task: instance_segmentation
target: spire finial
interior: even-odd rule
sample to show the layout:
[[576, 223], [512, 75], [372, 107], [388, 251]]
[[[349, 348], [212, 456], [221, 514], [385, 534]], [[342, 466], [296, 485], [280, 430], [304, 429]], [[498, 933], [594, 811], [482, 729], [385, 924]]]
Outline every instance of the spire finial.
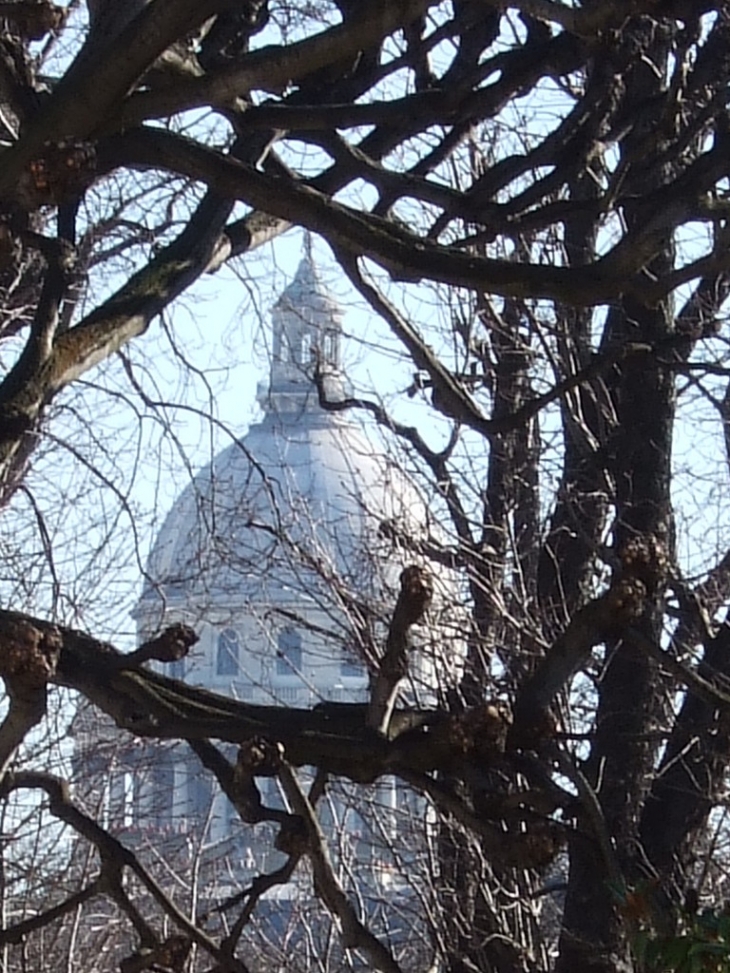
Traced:
[[313, 265], [313, 239], [311, 231], [308, 229], [304, 229], [304, 254], [305, 258], [312, 267]]

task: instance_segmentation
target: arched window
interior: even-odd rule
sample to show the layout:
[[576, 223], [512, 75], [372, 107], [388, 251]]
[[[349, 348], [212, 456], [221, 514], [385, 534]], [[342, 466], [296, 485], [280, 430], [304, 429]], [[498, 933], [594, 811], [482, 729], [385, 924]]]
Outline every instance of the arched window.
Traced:
[[299, 363], [303, 366], [309, 365], [308, 364], [315, 359], [315, 347], [313, 343], [313, 336], [311, 332], [305, 331], [301, 337], [301, 359]]
[[161, 759], [157, 757], [152, 769], [152, 818], [157, 827], [163, 828], [173, 824], [173, 813], [175, 781], [174, 765], [172, 756], [168, 751]]
[[325, 333], [324, 340], [324, 358], [327, 363], [333, 365], [338, 365], [338, 337], [336, 332], [330, 330]]
[[301, 636], [293, 627], [286, 627], [279, 632], [277, 642], [278, 648], [276, 664], [276, 671], [278, 675], [292, 675], [301, 671], [302, 663], [302, 641]]
[[231, 628], [227, 628], [220, 633], [218, 638], [216, 660], [216, 674], [220, 676], [233, 676], [238, 674], [239, 668], [239, 637], [237, 632]]

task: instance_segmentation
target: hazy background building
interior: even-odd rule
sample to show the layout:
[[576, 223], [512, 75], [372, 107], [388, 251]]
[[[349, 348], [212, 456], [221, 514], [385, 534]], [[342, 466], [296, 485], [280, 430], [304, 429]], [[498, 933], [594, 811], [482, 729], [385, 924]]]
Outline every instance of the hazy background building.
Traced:
[[[249, 703], [309, 707], [328, 701], [350, 703], [367, 701], [369, 675], [384, 642], [404, 565], [425, 559], [423, 543], [437, 533], [416, 487], [372, 443], [358, 422], [358, 412], [329, 411], [320, 405], [315, 371], [328, 399], [339, 401], [351, 391], [342, 363], [342, 313], [322, 283], [309, 253], [271, 311], [271, 375], [257, 390], [263, 416], [242, 439], [231, 442], [181, 490], [152, 546], [144, 588], [134, 613], [140, 643], [177, 620], [192, 625], [201, 638], [187, 659], [163, 668], [164, 673]], [[128, 840], [161, 849], [182, 868], [198, 859], [216, 874], [207, 888], [218, 899], [234, 893], [256, 876], [280, 868], [286, 857], [274, 847], [274, 824], [245, 825], [186, 744], [150, 744], [110, 730], [107, 744], [84, 754], [83, 713], [77, 718], [78, 759], [105, 771], [105, 792], [96, 794], [110, 826]], [[423, 852], [425, 809], [424, 801], [387, 777], [365, 790], [332, 780], [317, 812], [332, 841], [333, 856], [344, 877], [353, 863], [361, 873], [369, 865], [369, 911], [382, 913], [391, 934], [405, 935], [409, 922], [382, 904], [397, 883], [403, 900], [403, 861]], [[459, 659], [449, 577], [440, 571], [430, 623], [417, 629], [404, 698], [422, 705], [434, 704]], [[277, 808], [286, 806], [275, 777], [256, 780], [264, 805]], [[294, 878], [272, 894], [278, 901], [311, 895], [311, 883]]]

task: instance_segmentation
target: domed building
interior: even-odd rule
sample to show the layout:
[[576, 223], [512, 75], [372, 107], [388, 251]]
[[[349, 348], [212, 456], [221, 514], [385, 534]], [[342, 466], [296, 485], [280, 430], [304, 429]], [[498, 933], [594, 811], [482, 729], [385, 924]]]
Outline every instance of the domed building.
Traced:
[[[309, 708], [323, 701], [366, 702], [369, 680], [383, 649], [404, 566], [425, 561], [441, 536], [414, 484], [369, 441], [353, 412], [321, 408], [315, 377], [332, 403], [350, 394], [341, 359], [342, 313], [323, 286], [309, 254], [271, 311], [272, 349], [269, 380], [257, 389], [263, 417], [243, 438], [232, 440], [183, 490], [167, 516], [151, 550], [142, 594], [134, 611], [140, 643], [176, 621], [193, 625], [200, 639], [187, 659], [160, 668], [166, 674], [249, 703]], [[272, 824], [244, 825], [186, 743], [144, 740], [100, 724], [98, 715], [82, 705], [74, 721], [76, 777], [107, 828], [160, 864], [162, 878], [179, 875], [178, 889], [192, 889], [203, 865], [205, 898], [218, 903], [283, 865], [286, 857], [275, 848]], [[401, 968], [424, 968], [423, 955], [430, 947], [419, 882], [430, 868], [424, 800], [386, 777], [368, 788], [330, 779], [317, 811], [323, 828], [331, 837], [331, 857], [347, 888], [348, 876], [357, 876], [357, 897], [372, 929], [411, 960]], [[432, 572], [437, 590], [427, 623], [412, 632], [414, 644], [402, 698], [420, 705], [433, 705], [458, 674], [463, 645], [453, 579], [441, 568]], [[332, 922], [312, 901], [311, 877], [298, 870], [258, 905], [254, 924], [263, 943], [284, 942], [301, 969], [320, 968], [324, 944], [332, 942]], [[284, 807], [276, 778], [260, 778], [256, 784], [266, 807]], [[217, 744], [234, 760], [236, 748]], [[336, 957], [327, 969], [345, 968]], [[282, 953], [280, 970], [290, 968]]]
[[[328, 399], [340, 401], [349, 389], [341, 364], [342, 314], [321, 284], [311, 259], [307, 256], [272, 310], [273, 347], [269, 382], [259, 386], [258, 401], [265, 415], [242, 439], [232, 442], [186, 487], [166, 518], [150, 556], [145, 587], [135, 613], [141, 640], [173, 621], [187, 621], [201, 636], [195, 652], [177, 672], [194, 682], [250, 700], [309, 706], [323, 699], [362, 699], [367, 685], [366, 663], [373, 660], [394, 602], [401, 568], [418, 557], [417, 546], [426, 529], [426, 509], [410, 481], [373, 447], [347, 413], [322, 409], [313, 375], [317, 368]], [[433, 673], [414, 672], [414, 684], [433, 685]], [[399, 552], [396, 537], [409, 546]]]
[[[231, 442], [184, 490], [167, 517], [151, 552], [144, 590], [135, 611], [140, 642], [176, 620], [192, 624], [201, 639], [187, 659], [163, 670], [187, 681], [253, 703], [308, 707], [323, 701], [366, 701], [369, 675], [382, 649], [403, 566], [420, 559], [419, 546], [429, 534], [428, 511], [411, 482], [373, 446], [347, 412], [322, 409], [314, 376], [318, 374], [328, 400], [339, 401], [350, 391], [341, 363], [342, 313], [322, 284], [309, 254], [272, 310], [272, 352], [269, 381], [257, 390], [263, 417], [242, 439]], [[133, 818], [154, 829], [187, 829], [204, 820], [210, 841], [228, 841], [240, 828], [222, 795], [214, 795], [194, 756], [178, 745], [155, 759], [147, 778], [135, 780]], [[419, 632], [419, 650], [411, 654], [408, 693], [409, 701], [433, 705], [444, 671], [443, 626], [432, 625]], [[399, 801], [392, 780], [379, 784], [377, 798], [390, 813]], [[332, 813], [344, 815], [339, 827], [362, 835], [363, 822], [339, 805]], [[255, 869], [261, 866], [262, 851], [247, 844], [243, 858]], [[264, 803], [279, 802], [276, 781], [264, 781]]]

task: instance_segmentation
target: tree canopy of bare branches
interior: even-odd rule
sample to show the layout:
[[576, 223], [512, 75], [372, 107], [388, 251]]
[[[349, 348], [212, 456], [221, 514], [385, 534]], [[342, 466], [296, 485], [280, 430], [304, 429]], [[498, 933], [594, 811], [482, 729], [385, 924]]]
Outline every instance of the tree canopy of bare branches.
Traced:
[[[180, 627], [126, 656], [97, 636], [9, 603], [0, 613], [0, 667], [8, 702], [0, 733], [2, 799], [30, 790], [95, 852], [96, 870], [32, 915], [4, 916], [0, 939], [7, 952], [106, 896], [121, 912], [133, 936], [121, 969], [184, 969], [198, 955], [221, 972], [252, 969], [244, 932], [264, 892], [306, 859], [323, 909], [335, 917], [345, 951], [386, 972], [405, 968], [336, 876], [317, 810], [330, 778], [364, 788], [391, 774], [429, 803], [437, 867], [427, 910], [431, 968], [456, 973], [601, 973], [694, 968], [687, 957], [730, 951], [722, 916], [729, 867], [725, 818], [730, 735], [730, 661], [727, 463], [711, 464], [697, 446], [707, 433], [718, 456], [728, 452], [730, 373], [725, 316], [730, 289], [729, 152], [730, 6], [705, 0], [624, 0], [570, 4], [555, 0], [163, 0], [55, 5], [46, 0], [0, 3], [0, 498], [5, 516], [14, 517], [30, 469], [52, 436], [57, 403], [134, 343], [202, 279], [300, 226], [326, 242], [351, 290], [382, 324], [407, 363], [412, 382], [394, 401], [375, 387], [333, 398], [317, 374], [322, 408], [373, 418], [431, 491], [430, 502], [448, 533], [412, 552], [461, 578], [467, 656], [462, 681], [429, 710], [399, 704], [395, 693], [408, 664], [408, 630], [429, 610], [429, 578], [411, 567], [373, 662], [371, 704], [302, 709], [255, 706], [210, 693], [160, 673], [189, 650], [196, 634]], [[218, 935], [179, 908], [138, 855], [111, 834], [47, 767], [17, 765], [17, 749], [43, 726], [54, 687], [73, 689], [135, 739], [188, 742], [246, 824], [272, 822], [289, 865], [232, 898], [230, 926]], [[290, 810], [264, 807], [255, 780], [278, 777]], [[724, 503], [689, 514], [709, 477]], [[41, 544], [55, 512], [34, 507]], [[431, 320], [411, 312], [429, 294]], [[309, 792], [296, 769], [315, 769]]]

